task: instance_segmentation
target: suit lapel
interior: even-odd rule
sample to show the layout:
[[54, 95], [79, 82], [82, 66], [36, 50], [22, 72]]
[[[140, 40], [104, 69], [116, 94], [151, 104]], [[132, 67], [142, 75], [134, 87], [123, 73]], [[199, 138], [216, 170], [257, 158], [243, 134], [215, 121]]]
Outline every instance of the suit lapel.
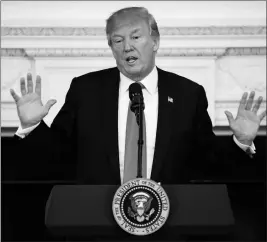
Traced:
[[158, 104], [158, 118], [156, 138], [154, 155], [153, 162], [151, 178], [152, 180], [159, 181], [161, 168], [162, 168], [164, 155], [168, 147], [170, 138], [171, 130], [171, 121], [170, 123], [171, 118], [170, 116], [171, 112], [172, 104], [169, 98], [172, 98], [171, 91], [171, 87], [170, 82], [167, 77], [161, 69], [157, 68], [158, 70], [158, 95], [159, 99]]
[[118, 141], [118, 108], [119, 86], [120, 78], [118, 69], [114, 68], [110, 74], [106, 77], [105, 83], [103, 87], [102, 112], [103, 116], [102, 117], [103, 137], [105, 140], [107, 154], [109, 158], [110, 166], [110, 171], [115, 179], [116, 184], [120, 184], [119, 158]]

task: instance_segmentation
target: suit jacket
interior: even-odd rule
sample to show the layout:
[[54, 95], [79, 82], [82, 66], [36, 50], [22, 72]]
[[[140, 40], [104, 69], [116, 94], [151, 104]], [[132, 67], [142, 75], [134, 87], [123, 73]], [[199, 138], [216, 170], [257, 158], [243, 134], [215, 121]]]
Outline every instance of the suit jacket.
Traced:
[[[73, 79], [66, 96], [65, 102], [49, 129], [42, 120], [40, 125], [24, 139], [20, 142], [20, 146], [31, 147], [40, 155], [47, 164], [62, 165], [62, 172], [64, 172], [63, 164], [75, 164], [71, 168], [78, 183], [87, 184], [120, 184], [118, 141], [118, 101], [120, 76], [117, 67], [90, 73]], [[155, 148], [151, 177], [154, 181], [170, 184], [186, 183], [193, 179], [209, 179], [211, 174], [217, 171], [231, 172], [237, 165], [240, 160], [248, 159], [247, 155], [234, 143], [231, 136], [225, 144], [220, 143], [212, 131], [212, 124], [207, 111], [208, 102], [203, 87], [181, 76], [158, 69], [158, 90], [159, 94], [158, 119]], [[35, 169], [44, 170], [43, 164], [35, 160]], [[172, 98], [173, 102], [168, 101], [168, 97]]]

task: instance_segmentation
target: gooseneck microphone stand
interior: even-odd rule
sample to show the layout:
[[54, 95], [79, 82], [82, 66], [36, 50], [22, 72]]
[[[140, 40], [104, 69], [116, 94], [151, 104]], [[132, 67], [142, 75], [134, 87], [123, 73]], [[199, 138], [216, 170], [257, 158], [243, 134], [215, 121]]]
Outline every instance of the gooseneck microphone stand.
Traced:
[[143, 137], [143, 126], [144, 108], [145, 108], [144, 104], [144, 100], [142, 92], [142, 85], [138, 83], [135, 83], [130, 85], [129, 90], [129, 97], [131, 101], [131, 111], [133, 111], [134, 112], [136, 117], [136, 121], [139, 127], [139, 138], [137, 142], [138, 147], [138, 151], [137, 170], [137, 178], [142, 178], [142, 156], [143, 142], [144, 144]]
[[139, 124], [139, 131], [138, 148], [138, 155], [137, 172], [137, 178], [142, 178], [142, 161], [143, 143], [144, 145], [143, 136], [143, 118], [144, 106], [143, 97], [140, 97], [140, 103], [138, 104], [137, 117], [136, 115], [138, 126]]

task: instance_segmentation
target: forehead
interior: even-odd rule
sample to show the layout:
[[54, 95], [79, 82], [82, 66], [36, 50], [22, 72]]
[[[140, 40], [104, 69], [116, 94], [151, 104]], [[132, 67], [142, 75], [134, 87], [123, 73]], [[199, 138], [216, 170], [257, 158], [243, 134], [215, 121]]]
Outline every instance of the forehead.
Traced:
[[136, 30], [145, 31], [149, 31], [149, 27], [147, 23], [144, 19], [139, 16], [138, 16], [131, 14], [126, 16], [127, 15], [118, 16], [115, 20], [112, 25], [112, 28], [111, 35], [122, 34], [130, 33]]

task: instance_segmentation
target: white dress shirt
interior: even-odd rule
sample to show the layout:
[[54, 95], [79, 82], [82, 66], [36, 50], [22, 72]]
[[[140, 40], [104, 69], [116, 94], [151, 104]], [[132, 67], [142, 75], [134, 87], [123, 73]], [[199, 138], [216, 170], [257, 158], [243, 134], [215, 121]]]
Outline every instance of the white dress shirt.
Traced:
[[[145, 89], [142, 89], [144, 99], [145, 107], [144, 111], [146, 123], [147, 161], [147, 178], [150, 179], [154, 154], [156, 135], [158, 116], [158, 74], [156, 66], [155, 66], [149, 75], [140, 82], [145, 86]], [[135, 82], [124, 76], [121, 72], [120, 74], [119, 98], [118, 119], [118, 131], [119, 151], [119, 155], [120, 171], [121, 181], [123, 181], [124, 165], [125, 143], [126, 129], [127, 115], [129, 103], [129, 93], [128, 89], [130, 85]], [[19, 137], [23, 138], [27, 135], [39, 125], [39, 123], [29, 128], [22, 129], [20, 125], [16, 133]], [[246, 152], [249, 148], [251, 154], [256, 153], [254, 143], [250, 146], [242, 144], [233, 136], [234, 141], [240, 148]]]
[[[150, 179], [154, 154], [156, 135], [157, 124], [158, 114], [158, 72], [155, 66], [152, 71], [140, 82], [146, 87], [142, 89], [144, 99], [145, 107], [144, 112], [146, 123], [146, 135], [147, 157], [147, 178]], [[118, 130], [119, 150], [120, 172], [122, 182], [123, 180], [124, 163], [125, 145], [126, 128], [128, 108], [130, 99], [129, 98], [129, 92], [128, 87], [135, 82], [128, 78], [121, 73], [120, 74], [119, 100], [118, 117]]]

